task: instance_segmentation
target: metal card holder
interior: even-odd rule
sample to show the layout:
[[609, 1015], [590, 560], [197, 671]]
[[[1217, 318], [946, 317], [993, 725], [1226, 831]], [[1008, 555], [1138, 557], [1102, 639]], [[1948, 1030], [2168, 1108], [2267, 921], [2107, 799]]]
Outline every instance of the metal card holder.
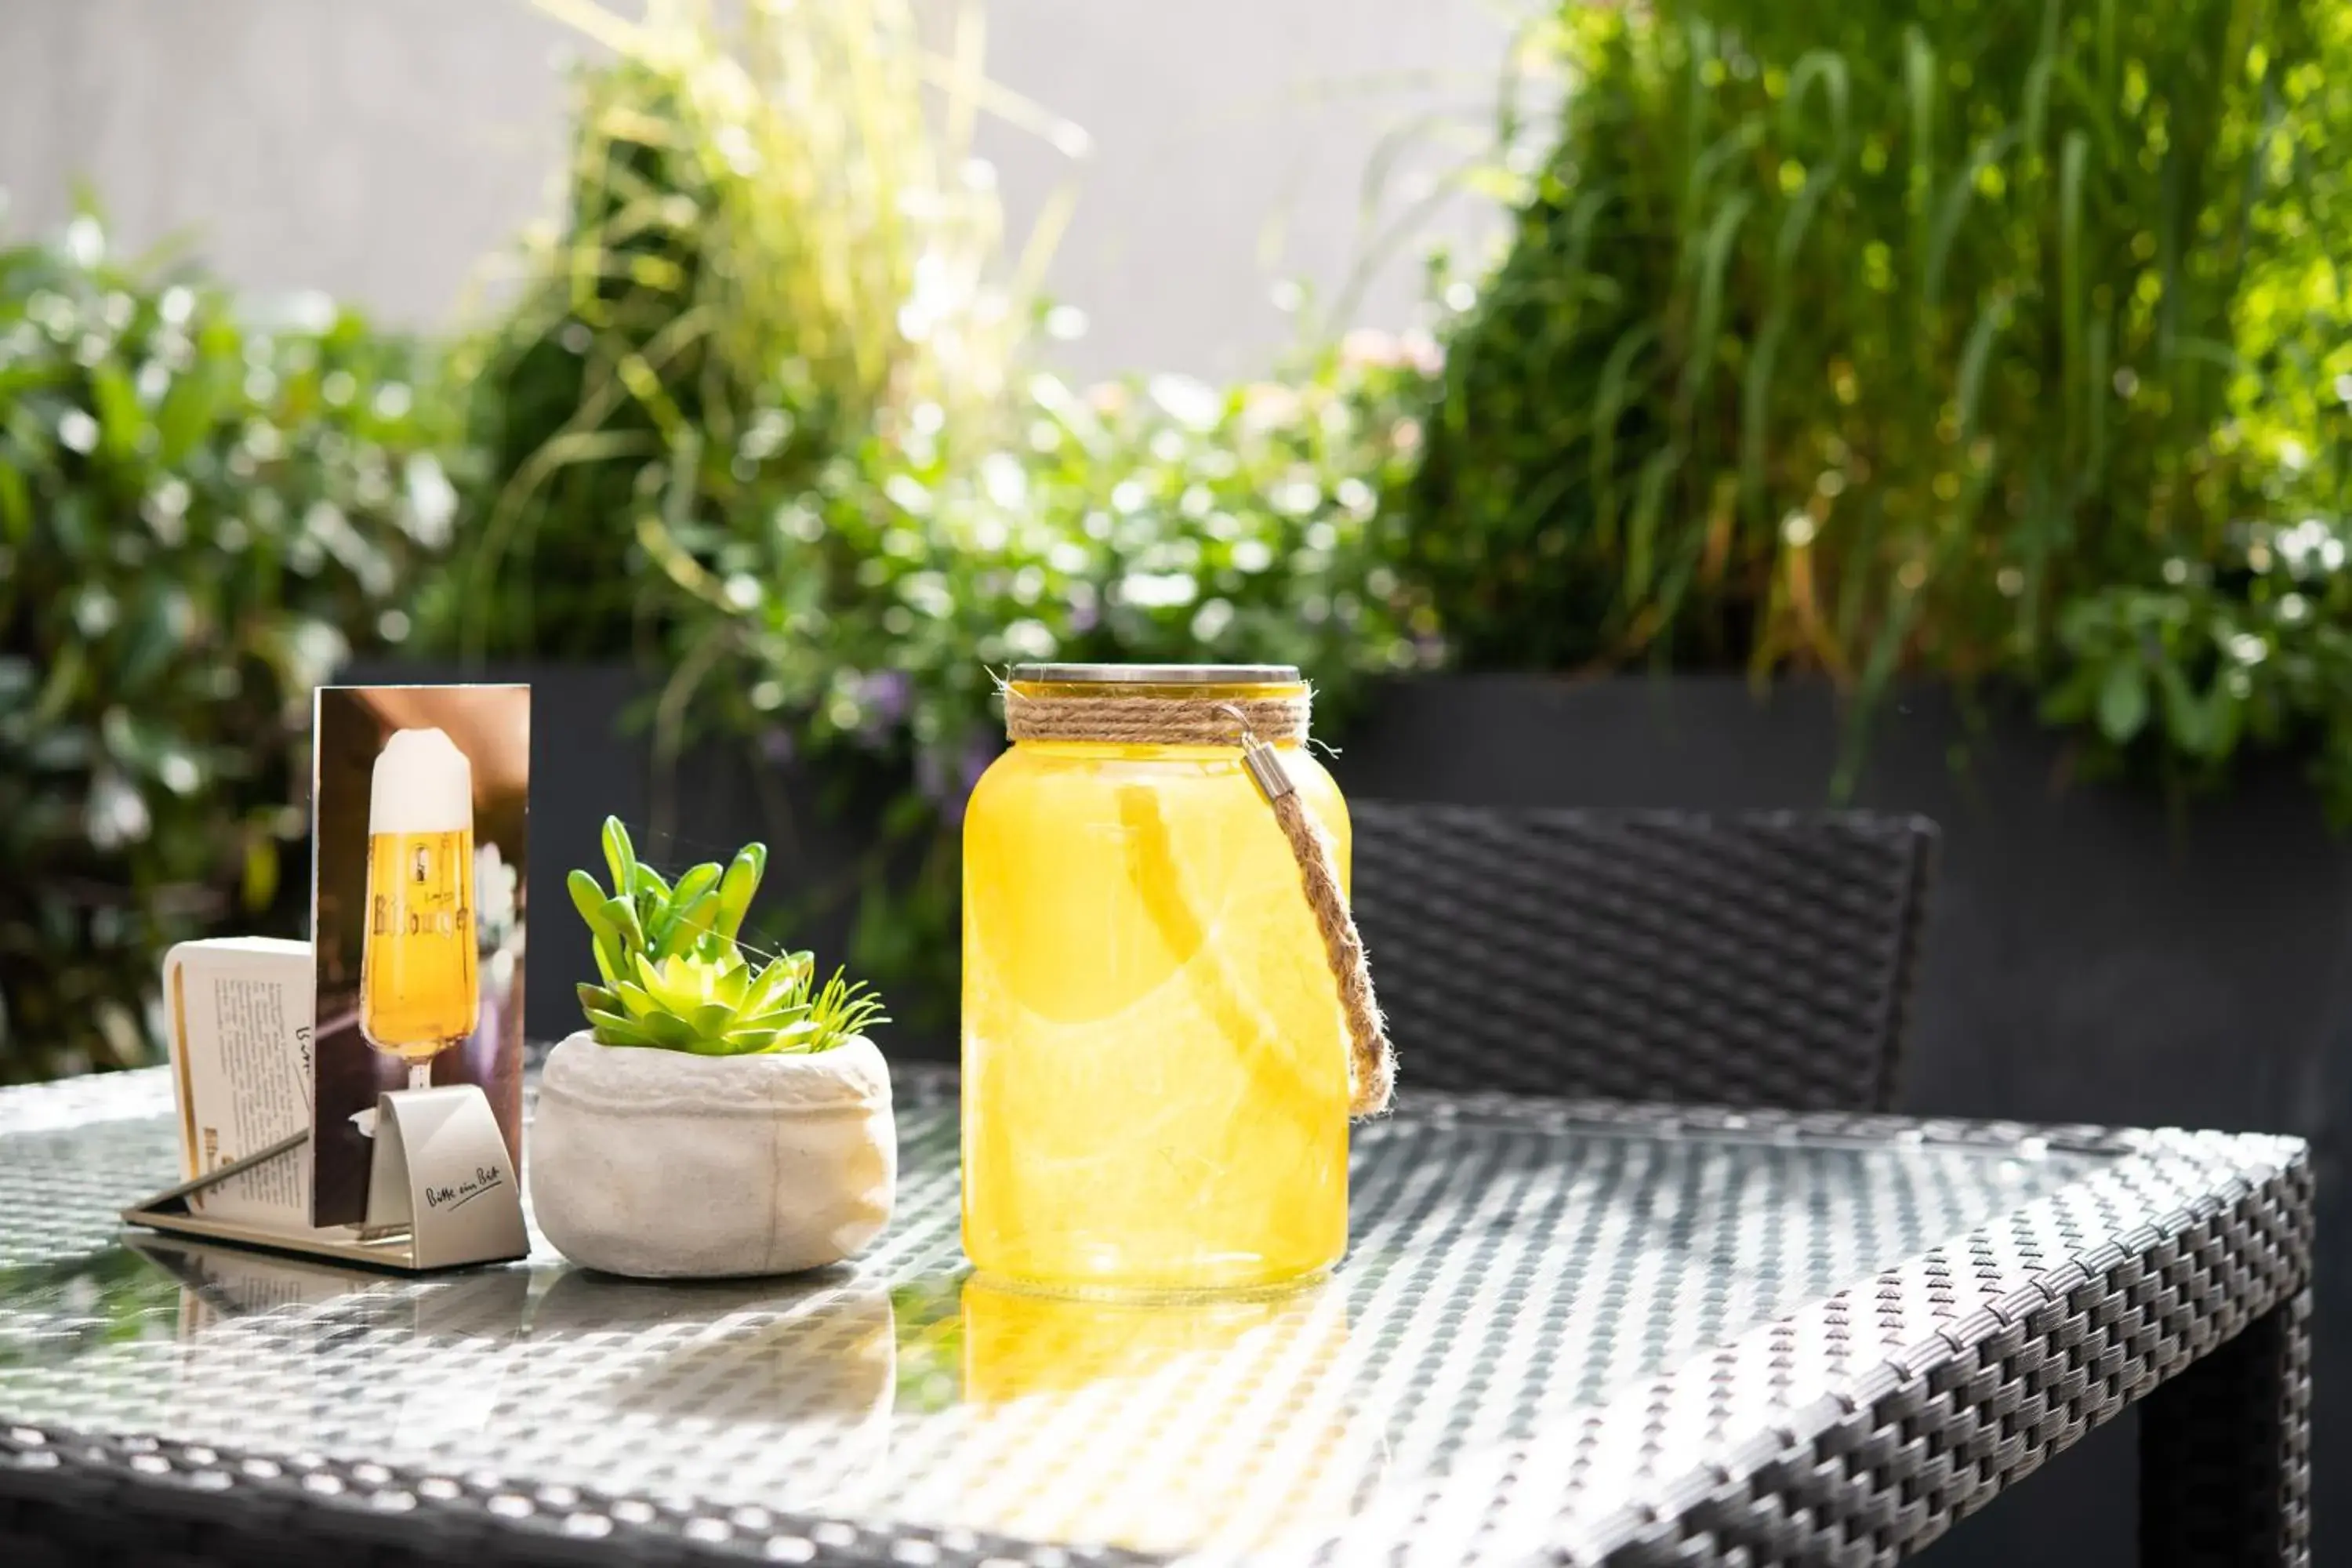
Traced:
[[451, 1085], [386, 1092], [379, 1097], [367, 1224], [297, 1231], [207, 1217], [194, 1211], [189, 1198], [227, 1179], [302, 1146], [310, 1136], [307, 1131], [125, 1208], [119, 1216], [128, 1225], [181, 1235], [332, 1258], [393, 1271], [414, 1273], [522, 1258], [530, 1246], [521, 1213], [520, 1179], [487, 1098], [476, 1085]]

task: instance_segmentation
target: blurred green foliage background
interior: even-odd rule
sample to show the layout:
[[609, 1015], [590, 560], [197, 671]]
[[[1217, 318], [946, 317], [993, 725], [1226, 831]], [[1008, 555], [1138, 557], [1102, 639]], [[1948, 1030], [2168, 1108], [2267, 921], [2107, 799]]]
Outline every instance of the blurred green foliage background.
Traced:
[[307, 870], [282, 864], [281, 848], [305, 837], [310, 692], [351, 653], [406, 634], [404, 604], [421, 564], [449, 543], [457, 498], [438, 456], [452, 447], [429, 360], [315, 299], [268, 326], [235, 316], [226, 296], [193, 268], [113, 257], [98, 219], [82, 216], [54, 242], [0, 248], [0, 1079], [148, 1060], [160, 952], [175, 940], [223, 930], [289, 926], [307, 901]]
[[[1029, 658], [1292, 660], [1316, 681], [1328, 728], [1383, 675], [1430, 668], [1818, 673], [1869, 703], [1898, 675], [2026, 694], [2100, 766], [2183, 791], [2221, 786], [2250, 747], [2306, 756], [2329, 806], [2352, 818], [2352, 609], [2344, 500], [2352, 353], [2340, 260], [2352, 247], [2352, 8], [2330, 0], [1874, 0], [1862, 5], [1704, 0], [1550, 7], [1528, 26], [1471, 185], [1509, 214], [1497, 255], [1433, 262], [1431, 337], [1311, 331], [1265, 381], [1222, 387], [1167, 375], [1076, 388], [1048, 373], [1055, 312], [1037, 287], [1078, 184], [1084, 133], [986, 80], [973, 28], [929, 48], [897, 0], [810, 7], [752, 0], [723, 24], [693, 0], [662, 0], [634, 24], [573, 0], [543, 0], [602, 47], [576, 76], [572, 148], [557, 217], [501, 259], [507, 303], [445, 344], [410, 345], [321, 305], [258, 322], [194, 270], [111, 259], [95, 217], [0, 258], [0, 1078], [139, 1060], [160, 946], [185, 933], [294, 922], [278, 851], [298, 831], [306, 690], [353, 649], [390, 646], [431, 658], [635, 658], [658, 680], [646, 725], [665, 757], [699, 738], [768, 744], [893, 790], [852, 956], [906, 1017], [951, 1002], [961, 801], [1000, 742], [991, 671]], [[1003, 119], [1073, 158], [1071, 182], [1016, 236], [969, 153], [981, 118]]]

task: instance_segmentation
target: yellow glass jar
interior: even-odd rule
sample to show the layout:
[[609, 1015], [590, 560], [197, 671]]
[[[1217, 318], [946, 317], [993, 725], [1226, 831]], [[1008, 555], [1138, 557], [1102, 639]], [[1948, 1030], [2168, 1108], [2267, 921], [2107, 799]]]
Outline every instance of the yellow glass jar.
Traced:
[[[1339, 995], [1290, 846], [1234, 745], [1018, 739], [977, 784], [964, 825], [963, 1211], [965, 1249], [982, 1276], [1034, 1288], [1117, 1294], [1233, 1290], [1311, 1279], [1327, 1271], [1345, 1250], [1349, 1053]], [[1301, 700], [1306, 690], [1290, 667], [1019, 666], [1012, 672], [1012, 702], [1115, 698], [1148, 720], [1154, 704]], [[1338, 786], [1296, 739], [1278, 742], [1282, 760], [1346, 876], [1349, 828]]]

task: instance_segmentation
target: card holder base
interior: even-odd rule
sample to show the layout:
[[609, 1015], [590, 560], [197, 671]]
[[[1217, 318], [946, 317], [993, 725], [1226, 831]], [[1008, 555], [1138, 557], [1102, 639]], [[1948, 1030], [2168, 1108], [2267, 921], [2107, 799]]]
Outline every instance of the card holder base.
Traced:
[[415, 1273], [519, 1259], [530, 1250], [520, 1203], [520, 1181], [486, 1096], [473, 1084], [388, 1091], [379, 1098], [369, 1213], [363, 1225], [295, 1230], [204, 1216], [188, 1201], [210, 1187], [303, 1145], [310, 1135], [306, 1130], [228, 1164], [139, 1201], [119, 1214], [126, 1226], [289, 1253], [328, 1258], [394, 1272]]

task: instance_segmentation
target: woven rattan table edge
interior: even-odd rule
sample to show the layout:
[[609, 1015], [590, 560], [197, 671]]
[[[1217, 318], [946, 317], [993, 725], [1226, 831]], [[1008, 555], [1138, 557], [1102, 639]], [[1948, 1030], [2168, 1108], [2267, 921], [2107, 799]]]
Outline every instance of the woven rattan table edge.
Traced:
[[[415, 1562], [734, 1563], [749, 1561], [804, 1563], [830, 1568], [856, 1564], [1021, 1564], [1049, 1568], [1152, 1563], [1161, 1559], [1113, 1547], [1029, 1542], [955, 1528], [895, 1522], [886, 1525], [753, 1506], [691, 1507], [569, 1485], [537, 1485], [472, 1471], [459, 1477], [425, 1468], [327, 1459], [325, 1456], [268, 1457], [210, 1445], [136, 1436], [100, 1436], [0, 1420], [0, 1508], [19, 1485], [84, 1489], [91, 1499], [193, 1529], [217, 1522], [252, 1531], [299, 1511], [301, 1531], [320, 1545], [382, 1545], [409, 1531]], [[271, 1561], [326, 1561], [295, 1552], [272, 1555]]]
[[[1481, 1456], [1408, 1506], [1390, 1501], [1310, 1552], [1318, 1562], [1622, 1563], [1810, 1562], [1891, 1563], [1909, 1555], [2268, 1311], [2291, 1304], [2311, 1287], [2314, 1181], [2308, 1145], [2295, 1137], [2011, 1123], [1919, 1122], [1898, 1117], [1633, 1107], [1634, 1115], [1656, 1123], [1772, 1132], [1800, 1126], [1827, 1133], [1910, 1128], [1968, 1143], [2017, 1138], [2120, 1156], [2114, 1163], [1832, 1297], [1744, 1333], [1528, 1441]], [[1602, 1507], [1547, 1509], [1515, 1535], [1496, 1509], [1477, 1506], [1477, 1495], [1535, 1477], [1575, 1500], [1590, 1489], [1571, 1475], [1578, 1438], [1608, 1426], [1612, 1412], [1661, 1405], [1733, 1363], [1764, 1357], [1771, 1345], [1979, 1237], [2093, 1183], [2129, 1184], [2168, 1164], [2236, 1158], [2238, 1166], [2189, 1211], [2157, 1215], [2133, 1233], [2020, 1278], [1998, 1302], [1885, 1355], [1862, 1358], [1852, 1374], [1809, 1393], [1769, 1433], [1726, 1433], [1718, 1446], [1673, 1468], [1635, 1476]], [[2208, 1244], [2235, 1215], [2237, 1239], [2260, 1283], [2246, 1294], [2216, 1298], [2143, 1373], [2093, 1404], [2081, 1425], [1937, 1507], [1896, 1509], [1898, 1527], [1856, 1537], [1849, 1520], [1881, 1511], [1868, 1484], [1856, 1484], [1845, 1512], [1775, 1479], [1794, 1461], [1883, 1427], [1891, 1408], [1931, 1443], [1938, 1433], [1906, 1405], [2001, 1336], [2022, 1335], [2046, 1351], [2070, 1324], [2114, 1301], [2158, 1258]], [[2000, 1389], [1970, 1402], [1943, 1401], [1946, 1421], [1963, 1422], [2013, 1391]], [[1475, 1518], [1487, 1521], [1475, 1536], [1440, 1528]]]
[[[1797, 1499], [1772, 1480], [1775, 1466], [1821, 1453], [1838, 1437], [1885, 1428], [1890, 1418], [1931, 1426], [1920, 1414], [1891, 1415], [1923, 1388], [1946, 1424], [1989, 1406], [1991, 1399], [1953, 1400], [1933, 1388], [1939, 1373], [1967, 1366], [2019, 1327], [2050, 1344], [2060, 1331], [2117, 1298], [2154, 1258], [2195, 1248], [2250, 1208], [2276, 1211], [2298, 1242], [2252, 1262], [2263, 1283], [2253, 1292], [2211, 1298], [2179, 1342], [2153, 1352], [2135, 1373], [2116, 1377], [2111, 1392], [2086, 1396], [2083, 1420], [2055, 1441], [2026, 1447], [2022, 1458], [1947, 1494], [1943, 1505], [1896, 1510], [1897, 1525], [1871, 1544], [1878, 1561], [1910, 1555], [2155, 1389], [2266, 1312], [2288, 1303], [2310, 1287], [2313, 1181], [2307, 1149], [2297, 1140], [2262, 1139], [2262, 1143], [2294, 1145], [2278, 1165], [2236, 1177], [2202, 1201], [2192, 1216], [2167, 1215], [2134, 1247], [2111, 1247], [2095, 1270], [2078, 1256], [2036, 1276], [1998, 1305], [1885, 1363], [1900, 1381], [1865, 1399], [1858, 1392], [1836, 1391], [1783, 1430], [1776, 1451], [1738, 1472], [1694, 1468], [1679, 1479], [1685, 1488], [1706, 1479], [1704, 1494], [1665, 1520], [1655, 1515], [1547, 1544], [1551, 1561], [1687, 1562], [1692, 1537], [1713, 1534], [1727, 1547], [1759, 1548], [1762, 1535], [1781, 1535], [1783, 1520], [1801, 1510]], [[1848, 1561], [1862, 1543], [1841, 1521], [1816, 1507], [1811, 1531]], [[2088, 1178], [2125, 1180], [2128, 1166]]]
[[[2066, 1184], [2127, 1178], [2153, 1163], [2232, 1160], [2236, 1168], [2189, 1214], [2154, 1215], [2125, 1242], [2113, 1240], [2024, 1279], [2005, 1299], [2015, 1310], [1973, 1314], [1959, 1331], [1940, 1330], [1906, 1354], [1879, 1358], [1834, 1385], [1804, 1391], [1769, 1432], [1727, 1435], [1719, 1451], [1654, 1475], [1607, 1511], [1552, 1515], [1519, 1552], [1501, 1542], [1426, 1537], [1409, 1528], [1384, 1541], [1370, 1533], [1392, 1510], [1380, 1505], [1339, 1535], [1258, 1555], [1270, 1559], [1406, 1560], [1426, 1546], [1442, 1561], [1696, 1562], [1748, 1558], [1742, 1512], [1778, 1527], [1788, 1500], [1759, 1479], [1838, 1436], [1868, 1430], [1878, 1412], [2036, 1312], [2083, 1295], [2098, 1297], [2168, 1247], [2177, 1249], [2249, 1201], [2277, 1215], [2282, 1234], [2262, 1256], [2266, 1289], [2213, 1303], [2188, 1356], [2166, 1366], [2168, 1376], [2311, 1280], [2311, 1174], [2307, 1147], [2288, 1137], [1906, 1117], [1879, 1113], [1791, 1112], [1491, 1095], [1430, 1095], [1413, 1107], [1420, 1119], [1492, 1118], [1550, 1129], [1740, 1134], [1787, 1142], [1835, 1139], [2114, 1154], [2116, 1163]], [[739, 1509], [697, 1508], [478, 1475], [442, 1497], [451, 1479], [425, 1468], [259, 1458], [138, 1434], [92, 1434], [14, 1422], [0, 1411], [0, 1499], [13, 1476], [77, 1477], [120, 1489], [137, 1508], [184, 1504], [200, 1514], [252, 1501], [264, 1514], [292, 1507], [374, 1540], [391, 1521], [526, 1550], [538, 1561], [733, 1562], [754, 1558], [824, 1563], [1141, 1563], [1169, 1560], [1112, 1547], [987, 1538], [962, 1530]], [[1643, 1387], [1622, 1392], [1596, 1410], [1671, 1392], [1715, 1363], [1753, 1354], [1773, 1337], [2058, 1196], [2051, 1194], [1829, 1299], [1739, 1335]], [[1925, 1544], [2080, 1436], [2078, 1432], [1945, 1509], [1927, 1510], [1860, 1561], [1890, 1561]], [[897, 1090], [911, 1103], [938, 1103], [957, 1092], [953, 1068], [895, 1063]], [[1430, 1489], [1439, 1499], [1475, 1489], [1501, 1450]], [[1586, 1414], [1516, 1447], [1538, 1456], [1599, 1419]], [[2136, 1383], [2083, 1430], [2152, 1392], [2160, 1376]], [[556, 1512], [581, 1524], [551, 1524], [540, 1508], [551, 1493]]]

